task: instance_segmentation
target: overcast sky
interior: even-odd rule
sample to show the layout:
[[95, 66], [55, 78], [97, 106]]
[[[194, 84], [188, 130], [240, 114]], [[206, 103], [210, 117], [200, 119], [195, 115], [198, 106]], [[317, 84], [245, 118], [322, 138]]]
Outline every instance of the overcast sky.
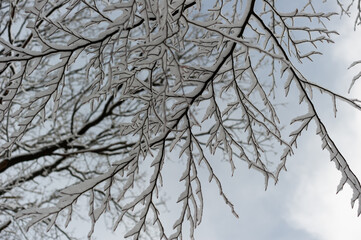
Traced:
[[[214, 183], [203, 185], [205, 204], [204, 214], [202, 223], [196, 230], [196, 239], [201, 240], [234, 240], [238, 239], [253, 240], [306, 240], [359, 240], [361, 236], [361, 218], [357, 218], [357, 209], [351, 209], [350, 201], [352, 194], [348, 186], [336, 196], [336, 189], [341, 177], [333, 163], [329, 161], [329, 153], [321, 150], [321, 139], [315, 135], [315, 128], [313, 124], [306, 133], [302, 135], [294, 157], [288, 159], [288, 171], [283, 173], [277, 186], [270, 185], [267, 191], [264, 191], [264, 180], [263, 175], [248, 169], [246, 165], [236, 170], [234, 177], [229, 177], [229, 169], [225, 169], [223, 185], [225, 191], [233, 203], [239, 215], [239, 219], [234, 217], [219, 195]], [[325, 55], [314, 58], [314, 62], [304, 64], [299, 66], [302, 73], [311, 81], [323, 84], [339, 93], [346, 94], [352, 78], [358, 72], [346, 70], [353, 61], [361, 59], [361, 34], [353, 31], [353, 19], [344, 18], [337, 24], [331, 25], [341, 34], [336, 38], [336, 43], [321, 48]], [[334, 120], [331, 99], [326, 95], [318, 99], [318, 108], [331, 136], [348, 161], [355, 173], [361, 178], [361, 113], [344, 104], [338, 105], [338, 117]], [[111, 239], [109, 231], [102, 231], [99, 226], [94, 235], [98, 239]], [[361, 98], [361, 82], [356, 84], [351, 92], [352, 96]], [[113, 235], [114, 239], [122, 239], [122, 233], [117, 232], [118, 236]], [[357, 202], [355, 208], [359, 207]], [[89, 230], [87, 225], [85, 231]]]
[[[352, 210], [350, 200], [353, 194], [348, 186], [336, 196], [336, 191], [341, 175], [329, 159], [329, 153], [321, 150], [321, 139], [315, 135], [315, 128], [314, 124], [302, 138], [293, 158], [288, 159], [288, 172], [283, 173], [277, 186], [270, 186], [268, 190], [264, 192], [263, 176], [246, 168], [238, 169], [235, 176], [227, 184], [227, 191], [241, 218], [235, 219], [219, 198], [215, 197], [216, 192], [207, 191], [207, 202], [202, 225], [197, 230], [197, 239], [240, 239], [263, 240], [273, 239], [282, 240], [290, 239], [327, 240], [358, 240], [361, 236], [361, 218], [357, 218], [357, 202]], [[353, 31], [354, 18], [349, 19], [343, 18], [337, 26], [333, 25], [341, 35], [335, 38], [337, 43], [320, 48], [325, 52], [323, 56], [315, 58], [313, 63], [306, 63], [299, 68], [310, 81], [321, 83], [329, 87], [339, 93], [346, 94], [352, 78], [357, 72], [357, 68], [352, 71], [346, 69], [352, 62], [361, 58], [361, 33]], [[338, 105], [338, 116], [334, 120], [331, 99], [326, 95], [318, 100], [320, 112], [331, 136], [348, 161], [357, 176], [361, 177], [361, 113], [344, 104]], [[350, 95], [360, 98], [361, 94], [361, 82], [356, 84]], [[329, 108], [320, 108], [328, 103]]]
[[[315, 135], [315, 128], [313, 124], [306, 134], [302, 136], [299, 146], [294, 157], [288, 160], [288, 172], [283, 173], [277, 186], [270, 185], [265, 193], [263, 176], [245, 166], [237, 169], [235, 176], [224, 183], [225, 189], [235, 206], [240, 218], [236, 220], [220, 198], [214, 184], [209, 184], [205, 195], [206, 203], [203, 221], [196, 233], [197, 239], [218, 240], [222, 239], [279, 240], [287, 239], [300, 240], [338, 240], [342, 239], [357, 240], [361, 238], [361, 218], [357, 217], [357, 202], [352, 210], [350, 202], [352, 195], [351, 189], [347, 186], [336, 196], [336, 189], [339, 183], [341, 175], [329, 159], [329, 153], [321, 150], [321, 139]], [[341, 35], [336, 38], [336, 43], [321, 48], [325, 55], [315, 58], [313, 62], [303, 64], [300, 69], [309, 80], [329, 87], [339, 93], [346, 94], [352, 78], [360, 69], [346, 70], [353, 61], [361, 59], [361, 33], [353, 31], [354, 18], [342, 18], [337, 25], [333, 25]], [[350, 164], [355, 173], [361, 178], [361, 114], [345, 104], [338, 105], [338, 117], [334, 119], [330, 97], [325, 95], [318, 100], [321, 114], [331, 136]], [[351, 91], [351, 96], [361, 96], [361, 81]], [[328, 105], [330, 108], [321, 108]]]

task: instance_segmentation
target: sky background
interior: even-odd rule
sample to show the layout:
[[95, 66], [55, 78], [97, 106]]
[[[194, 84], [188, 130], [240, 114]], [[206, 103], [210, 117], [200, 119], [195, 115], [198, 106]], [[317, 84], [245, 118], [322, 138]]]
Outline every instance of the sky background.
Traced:
[[[235, 240], [239, 239], [252, 240], [338, 240], [342, 239], [351, 240], [359, 240], [361, 236], [361, 218], [357, 218], [357, 211], [358, 203], [355, 204], [355, 209], [351, 209], [350, 200], [353, 194], [347, 184], [342, 192], [336, 195], [336, 191], [341, 175], [329, 158], [329, 152], [322, 151], [320, 137], [315, 134], [315, 126], [313, 123], [307, 132], [302, 135], [294, 156], [288, 159], [287, 167], [288, 171], [281, 174], [279, 183], [275, 186], [271, 183], [265, 192], [263, 175], [248, 169], [245, 164], [239, 166], [232, 178], [228, 167], [220, 168], [223, 181], [224, 191], [235, 206], [239, 219], [235, 218], [229, 209], [224, 203], [214, 183], [203, 183], [203, 190], [205, 206], [202, 223], [196, 230], [196, 240]], [[340, 36], [334, 38], [337, 43], [330, 45], [324, 44], [320, 49], [325, 55], [312, 58], [315, 62], [307, 62], [297, 67], [311, 82], [316, 82], [328, 87], [338, 93], [346, 95], [352, 78], [361, 68], [347, 69], [352, 62], [361, 59], [361, 31], [353, 32], [354, 17], [348, 18], [333, 19], [332, 28], [339, 32]], [[345, 104], [338, 104], [338, 115], [335, 120], [330, 97], [326, 95], [319, 96], [316, 106], [331, 136], [348, 161], [353, 171], [361, 178], [361, 113]], [[123, 239], [124, 232], [118, 231], [113, 234], [106, 230], [99, 223], [94, 234], [94, 239]], [[361, 98], [361, 82], [355, 84], [350, 96]], [[89, 231], [89, 226], [75, 225], [78, 232]]]
[[[245, 167], [237, 170], [235, 176], [224, 185], [240, 216], [239, 220], [234, 218], [220, 198], [216, 196], [217, 192], [211, 185], [212, 191], [206, 191], [206, 207], [202, 224], [197, 230], [197, 239], [207, 239], [211, 240], [226, 239], [240, 239], [263, 240], [271, 239], [284, 240], [288, 239], [299, 240], [303, 239], [312, 240], [338, 240], [343, 239], [352, 240], [361, 239], [361, 218], [357, 217], [358, 202], [352, 210], [350, 200], [352, 196], [351, 189], [347, 186], [336, 196], [336, 191], [341, 175], [333, 163], [329, 161], [329, 152], [322, 151], [320, 137], [315, 135], [315, 124], [302, 136], [293, 158], [288, 158], [287, 171], [281, 174], [280, 181], [276, 186], [270, 185], [267, 191], [264, 191], [263, 176]], [[337, 24], [331, 25], [341, 34], [335, 40], [335, 44], [325, 45], [320, 48], [325, 55], [313, 58], [314, 62], [307, 62], [298, 66], [301, 71], [310, 81], [320, 83], [341, 94], [347, 94], [352, 78], [361, 68], [347, 69], [352, 62], [361, 59], [361, 32], [354, 32], [354, 18], [344, 18], [337, 23], [337, 19], [333, 19]], [[334, 118], [330, 96], [324, 95], [316, 101], [318, 110], [331, 136], [349, 163], [352, 169], [360, 178], [361, 174], [361, 113], [345, 104], [339, 104], [337, 118]], [[361, 93], [361, 82], [355, 84], [349, 96], [360, 97]]]

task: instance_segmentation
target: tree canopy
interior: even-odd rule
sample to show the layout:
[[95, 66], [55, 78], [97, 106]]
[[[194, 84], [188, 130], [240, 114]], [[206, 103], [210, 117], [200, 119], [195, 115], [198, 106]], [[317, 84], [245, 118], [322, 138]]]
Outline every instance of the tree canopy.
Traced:
[[[37, 239], [73, 238], [58, 222], [67, 224], [79, 214], [93, 223], [88, 236], [90, 239], [97, 221], [103, 214], [112, 220], [113, 230], [122, 224], [127, 230], [123, 236], [138, 239], [193, 239], [195, 229], [201, 222], [204, 203], [202, 183], [206, 181], [214, 182], [219, 189], [220, 196], [233, 214], [238, 217], [233, 205], [222, 188], [222, 182], [214, 168], [214, 162], [220, 159], [229, 163], [232, 174], [242, 163], [264, 175], [265, 185], [277, 182], [302, 133], [313, 123], [322, 141], [321, 147], [330, 153], [330, 158], [342, 175], [337, 192], [347, 183], [353, 189], [352, 206], [358, 201], [357, 214], [361, 213], [361, 184], [332, 139], [314, 103], [313, 91], [319, 91], [330, 96], [336, 117], [338, 102], [344, 102], [361, 111], [361, 102], [330, 90], [319, 83], [308, 80], [297, 67], [298, 63], [311, 60], [314, 55], [321, 54], [316, 47], [323, 43], [332, 43], [335, 32], [328, 23], [348, 14], [353, 10], [358, 12], [355, 27], [361, 22], [360, 1], [298, 1], [294, 3], [278, 0], [215, 0], [211, 1], [175, 0], [104, 1], [90, 0], [6, 0], [0, 2], [0, 188], [0, 234], [9, 239], [16, 239], [18, 233]], [[166, 203], [163, 193], [179, 181], [176, 215], [172, 229], [168, 231], [161, 214]], [[180, 160], [184, 169], [177, 169], [178, 175], [169, 176], [168, 171]], [[37, 237], [24, 232], [29, 229], [37, 232]], [[361, 75], [354, 76], [350, 89]], [[350, 67], [357, 67], [361, 61], [355, 61]], [[84, 216], [84, 205], [89, 215]]]

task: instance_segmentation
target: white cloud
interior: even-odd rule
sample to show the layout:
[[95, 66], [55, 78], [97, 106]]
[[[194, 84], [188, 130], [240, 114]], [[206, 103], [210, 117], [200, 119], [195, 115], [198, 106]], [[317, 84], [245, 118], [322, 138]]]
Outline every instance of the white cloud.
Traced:
[[[361, 219], [356, 217], [358, 210], [350, 208], [351, 190], [348, 186], [337, 195], [335, 195], [336, 189], [340, 179], [340, 174], [336, 169], [333, 163], [327, 162], [328, 156], [320, 153], [313, 139], [311, 139], [305, 152], [315, 154], [308, 154], [308, 159], [303, 152], [302, 165], [303, 163], [302, 172], [299, 176], [299, 182], [288, 205], [288, 219], [293, 226], [308, 232], [320, 240], [337, 240], [341, 239], [354, 240], [360, 239], [361, 233]], [[345, 90], [356, 72], [361, 70], [361, 66], [353, 71], [347, 71], [346, 69], [353, 61], [361, 59], [361, 31], [357, 32], [353, 32], [353, 19], [344, 20], [339, 27], [340, 36], [337, 40], [337, 43], [329, 48], [331, 59], [321, 58], [320, 63], [327, 65], [327, 69], [331, 71], [332, 80], [337, 81], [335, 85], [339, 87], [337, 92], [345, 94]], [[344, 104], [339, 106], [339, 117], [335, 120], [331, 118], [332, 113], [330, 110], [329, 119], [325, 119], [328, 123], [329, 130], [339, 148], [349, 162], [351, 167], [357, 176], [361, 177], [361, 153], [360, 149], [361, 141], [361, 113]], [[360, 97], [361, 93], [360, 82], [353, 91], [353, 95]], [[313, 74], [311, 68], [309, 75]], [[359, 207], [356, 202], [355, 208]], [[339, 68], [341, 64], [344, 68]]]
[[360, 238], [361, 234], [361, 220], [356, 217], [357, 209], [351, 209], [350, 205], [351, 191], [348, 186], [336, 196], [336, 187], [340, 179], [340, 175], [337, 171], [332, 163], [327, 162], [325, 156], [318, 159], [316, 155], [311, 160], [321, 162], [324, 164], [313, 164], [307, 163], [309, 166], [309, 172], [303, 172], [296, 190], [289, 204], [289, 218], [290, 222], [293, 226], [308, 232], [320, 240], [337, 240], [342, 239], [355, 240]]

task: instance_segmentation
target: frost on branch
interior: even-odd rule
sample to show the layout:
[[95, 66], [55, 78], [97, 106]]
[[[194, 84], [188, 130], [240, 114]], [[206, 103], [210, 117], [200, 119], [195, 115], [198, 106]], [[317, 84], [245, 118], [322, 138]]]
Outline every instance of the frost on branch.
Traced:
[[[360, 110], [360, 101], [347, 98], [305, 78], [293, 63], [311, 60], [314, 55], [321, 54], [316, 48], [322, 43], [331, 43], [336, 32], [325, 25], [338, 13], [324, 11], [329, 5], [304, 0], [304, 7], [296, 9], [273, 0], [221, 1], [169, 1], [161, 0], [139, 1], [56, 1], [39, 0], [1, 3], [0, 42], [0, 118], [2, 123], [0, 138], [0, 205], [5, 215], [0, 217], [5, 222], [3, 231], [9, 239], [14, 239], [13, 232], [21, 232], [29, 238], [42, 239], [71, 238], [64, 226], [80, 220], [85, 208], [91, 224], [87, 238], [91, 238], [98, 220], [103, 217], [111, 220], [113, 230], [121, 228], [126, 238], [145, 239], [193, 239], [197, 227], [202, 222], [203, 206], [208, 202], [203, 197], [203, 185], [206, 180], [215, 184], [221, 197], [234, 216], [243, 217], [235, 209], [234, 204], [243, 204], [229, 198], [222, 184], [222, 177], [219, 173], [219, 159], [227, 163], [230, 175], [242, 167], [252, 168], [264, 176], [266, 189], [270, 182], [278, 182], [280, 174], [310, 124], [316, 124], [323, 148], [329, 151], [342, 176], [338, 191], [347, 183], [353, 188], [352, 206], [360, 196], [360, 183], [330, 137], [319, 115], [312, 95], [315, 90], [330, 95], [335, 116], [338, 102], [343, 101]], [[164, 196], [170, 188], [178, 193], [171, 200], [175, 205], [174, 216], [166, 216]], [[349, 8], [341, 4], [341, 13], [348, 13]]]
[[342, 177], [339, 184], [337, 188], [337, 193], [342, 190], [344, 185], [347, 183], [352, 188], [353, 194], [351, 201], [351, 205], [353, 209], [356, 200], [358, 200], [358, 209], [357, 211], [358, 217], [361, 213], [361, 186], [359, 181], [355, 174], [351, 170], [346, 160], [343, 156], [339, 151], [332, 140], [329, 136], [322, 122], [319, 122], [319, 126], [318, 133], [322, 139], [323, 142], [322, 145], [323, 148], [329, 151], [331, 160], [335, 163], [337, 169], [342, 172]]

